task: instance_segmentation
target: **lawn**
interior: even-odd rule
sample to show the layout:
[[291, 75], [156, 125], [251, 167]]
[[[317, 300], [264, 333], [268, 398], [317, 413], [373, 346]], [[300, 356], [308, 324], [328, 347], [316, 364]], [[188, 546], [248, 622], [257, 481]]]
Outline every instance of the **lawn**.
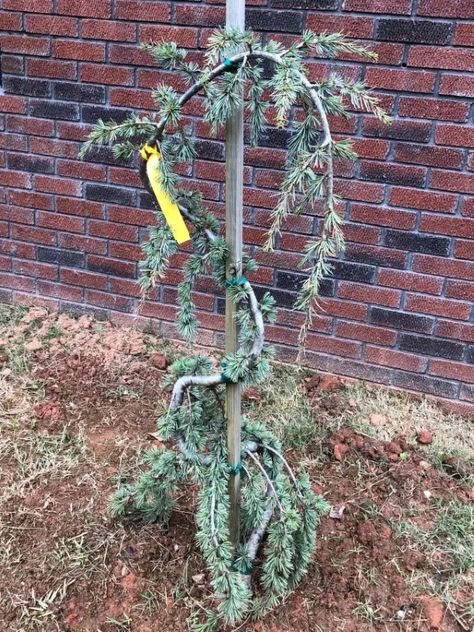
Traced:
[[[167, 364], [188, 350], [146, 331], [113, 326], [84, 315], [76, 318], [48, 313], [44, 308], [0, 308], [0, 629], [10, 632], [120, 632], [185, 631], [215, 605], [207, 584], [205, 567], [194, 540], [194, 488], [181, 497], [169, 528], [111, 521], [107, 502], [120, 482], [131, 480], [141, 467], [139, 453], [161, 443], [155, 428], [155, 417], [165, 409], [169, 396], [160, 386]], [[470, 631], [474, 624], [474, 441], [470, 420], [444, 412], [432, 403], [370, 385], [317, 375], [303, 369], [276, 364], [271, 384], [247, 390], [244, 401], [246, 416], [266, 421], [283, 440], [292, 465], [304, 464], [310, 472], [314, 489], [327, 498], [333, 510], [322, 520], [314, 563], [300, 588], [264, 622], [247, 621], [238, 629], [264, 632], [415, 631]]]

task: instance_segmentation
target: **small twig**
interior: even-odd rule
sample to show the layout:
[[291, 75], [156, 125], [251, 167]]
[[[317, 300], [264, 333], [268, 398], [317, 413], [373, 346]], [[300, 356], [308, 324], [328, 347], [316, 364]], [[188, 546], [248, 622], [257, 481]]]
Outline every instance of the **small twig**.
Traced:
[[272, 491], [273, 495], [281, 513], [283, 514], [283, 508], [276, 493], [276, 491], [273, 482], [262, 465], [259, 460], [251, 451], [247, 450], [246, 452], [254, 462], [263, 475], [266, 480], [268, 485]]

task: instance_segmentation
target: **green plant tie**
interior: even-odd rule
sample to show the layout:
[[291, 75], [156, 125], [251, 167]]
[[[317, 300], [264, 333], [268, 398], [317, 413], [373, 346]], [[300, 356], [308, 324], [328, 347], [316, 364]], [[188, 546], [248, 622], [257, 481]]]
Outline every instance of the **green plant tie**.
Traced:
[[239, 67], [239, 63], [231, 60], [227, 58], [225, 58], [224, 62], [224, 66], [227, 71], [229, 72], [236, 73]]
[[247, 276], [243, 275], [239, 277], [233, 277], [225, 281], [225, 286], [228, 288], [243, 286], [242, 287], [248, 282]]
[[242, 462], [238, 462], [235, 467], [230, 466], [230, 473], [235, 476], [239, 475], [241, 472], [243, 468], [243, 466]]

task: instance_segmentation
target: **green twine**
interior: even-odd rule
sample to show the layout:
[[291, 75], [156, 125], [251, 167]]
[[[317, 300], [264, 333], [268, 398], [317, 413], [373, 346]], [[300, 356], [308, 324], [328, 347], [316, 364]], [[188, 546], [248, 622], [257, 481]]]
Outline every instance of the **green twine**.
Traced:
[[248, 282], [247, 276], [243, 275], [239, 277], [233, 277], [225, 281], [225, 286], [228, 288], [243, 286], [242, 287]]
[[227, 71], [229, 72], [236, 73], [239, 67], [239, 63], [231, 60], [227, 58], [225, 58], [224, 62], [224, 66]]
[[237, 383], [227, 375], [226, 375], [225, 371], [226, 371], [227, 364], [226, 360], [222, 360], [222, 361], [220, 365], [222, 370], [221, 374], [221, 378], [222, 382], [227, 383]]
[[230, 468], [230, 473], [235, 476], [240, 474], [243, 468], [243, 466], [242, 462], [238, 462], [236, 466], [235, 467], [229, 466]]

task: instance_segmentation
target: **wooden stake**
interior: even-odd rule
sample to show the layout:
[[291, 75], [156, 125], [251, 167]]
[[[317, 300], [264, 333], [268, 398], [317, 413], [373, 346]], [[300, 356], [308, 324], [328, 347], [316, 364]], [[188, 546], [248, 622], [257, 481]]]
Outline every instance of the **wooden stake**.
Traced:
[[[235, 111], [228, 121], [226, 128], [226, 238], [230, 252], [227, 268], [227, 277], [242, 275], [243, 208], [243, 107]], [[241, 384], [227, 384], [226, 395], [227, 439], [229, 463], [232, 468], [236, 468], [240, 462], [241, 452]], [[229, 524], [231, 542], [236, 548], [240, 535], [240, 472], [230, 475], [229, 490], [230, 501]], [[238, 348], [237, 327], [234, 317], [236, 309], [227, 292], [226, 298], [225, 343], [226, 354], [235, 352]], [[233, 26], [243, 31], [245, 27], [245, 0], [227, 0], [227, 26]]]

